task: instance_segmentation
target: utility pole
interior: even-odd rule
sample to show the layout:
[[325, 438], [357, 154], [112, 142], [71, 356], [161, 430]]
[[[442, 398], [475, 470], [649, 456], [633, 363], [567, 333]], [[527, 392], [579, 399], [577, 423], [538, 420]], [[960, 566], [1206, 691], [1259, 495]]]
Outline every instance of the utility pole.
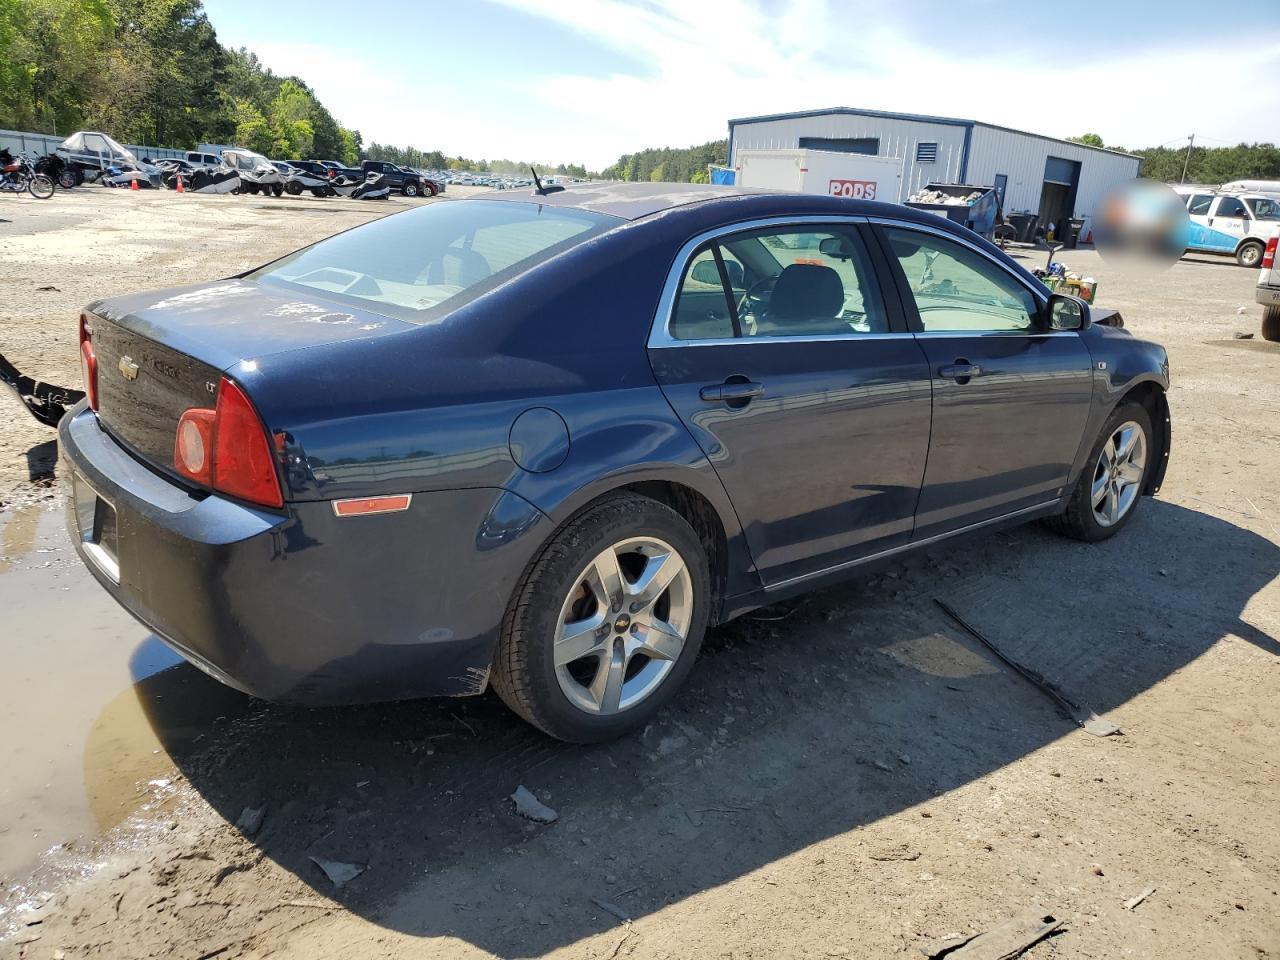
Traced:
[[1180, 183], [1185, 183], [1191, 153], [1194, 142], [1195, 133], [1189, 136], [1189, 142], [1186, 156], [1184, 160], [1184, 166], [1181, 178]]

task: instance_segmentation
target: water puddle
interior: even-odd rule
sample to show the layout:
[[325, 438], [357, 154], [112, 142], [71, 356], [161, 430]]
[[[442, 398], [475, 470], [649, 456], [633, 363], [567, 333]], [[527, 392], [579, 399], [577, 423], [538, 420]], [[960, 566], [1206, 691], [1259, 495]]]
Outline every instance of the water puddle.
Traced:
[[[45, 850], [97, 834], [119, 823], [148, 799], [147, 781], [168, 776], [174, 765], [168, 750], [181, 751], [196, 743], [215, 716], [241, 712], [248, 701], [193, 669], [116, 604], [82, 566], [64, 528], [61, 506], [44, 503], [0, 513], [0, 695], [0, 842], [0, 875], [15, 877], [27, 871]], [[181, 710], [155, 710], [165, 700], [181, 703]], [[165, 716], [168, 726], [158, 734], [152, 716]]]

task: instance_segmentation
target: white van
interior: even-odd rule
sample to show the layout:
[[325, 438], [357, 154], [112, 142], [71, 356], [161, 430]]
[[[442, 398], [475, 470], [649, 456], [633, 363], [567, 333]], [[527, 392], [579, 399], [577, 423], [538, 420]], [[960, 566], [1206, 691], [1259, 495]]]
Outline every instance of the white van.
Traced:
[[1280, 232], [1280, 198], [1263, 194], [1217, 190], [1205, 187], [1178, 186], [1173, 189], [1184, 198], [1190, 219], [1189, 251], [1234, 255], [1240, 266], [1258, 268], [1263, 258], [1268, 239]]

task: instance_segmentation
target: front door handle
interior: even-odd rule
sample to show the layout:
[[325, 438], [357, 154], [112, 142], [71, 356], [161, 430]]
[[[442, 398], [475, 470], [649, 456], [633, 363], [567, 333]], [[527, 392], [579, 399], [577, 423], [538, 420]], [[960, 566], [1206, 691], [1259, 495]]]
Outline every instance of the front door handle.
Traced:
[[753, 381], [731, 379], [723, 383], [705, 386], [700, 389], [699, 395], [702, 400], [712, 402], [724, 402], [732, 405], [744, 405], [753, 398], [764, 393], [764, 385]]
[[964, 384], [974, 377], [981, 375], [982, 371], [980, 366], [971, 363], [960, 357], [952, 364], [941, 367], [938, 371], [940, 377], [954, 380], [958, 383]]

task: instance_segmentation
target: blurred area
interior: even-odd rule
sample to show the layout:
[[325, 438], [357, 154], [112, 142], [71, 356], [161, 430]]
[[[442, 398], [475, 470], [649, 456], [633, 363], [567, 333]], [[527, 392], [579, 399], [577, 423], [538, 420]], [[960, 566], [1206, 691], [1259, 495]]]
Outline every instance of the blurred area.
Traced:
[[1167, 184], [1151, 180], [1140, 179], [1124, 183], [1108, 193], [1099, 205], [1094, 228], [1095, 245], [1104, 259], [1117, 266], [1153, 270], [1167, 269], [1185, 253], [1189, 239], [1189, 219], [1184, 200]]

